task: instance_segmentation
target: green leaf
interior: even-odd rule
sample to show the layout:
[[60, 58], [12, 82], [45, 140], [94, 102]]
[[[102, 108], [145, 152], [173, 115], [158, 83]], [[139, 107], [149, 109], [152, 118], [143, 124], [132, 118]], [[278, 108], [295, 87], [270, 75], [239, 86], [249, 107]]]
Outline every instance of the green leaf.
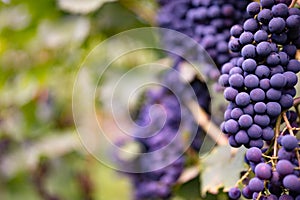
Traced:
[[227, 191], [234, 186], [237, 181], [239, 180], [241, 171], [245, 170], [244, 160], [245, 148], [239, 148], [236, 152], [232, 152], [233, 149], [226, 145], [227, 146], [219, 146], [214, 149], [209, 155], [202, 160], [201, 165], [201, 169], [202, 173], [200, 174], [201, 186], [201, 194], [204, 195], [208, 192], [213, 194], [217, 194], [219, 189], [224, 187], [223, 191]]

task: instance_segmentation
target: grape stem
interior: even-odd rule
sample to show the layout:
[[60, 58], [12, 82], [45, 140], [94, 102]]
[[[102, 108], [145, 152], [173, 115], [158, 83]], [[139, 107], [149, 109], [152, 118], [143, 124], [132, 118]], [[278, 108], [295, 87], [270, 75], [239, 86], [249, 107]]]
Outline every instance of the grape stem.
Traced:
[[239, 184], [242, 183], [243, 180], [247, 178], [252, 170], [250, 167], [245, 174], [238, 180], [235, 186], [236, 187], [238, 187]]
[[227, 137], [225, 137], [220, 129], [211, 121], [209, 116], [208, 115], [204, 110], [204, 109], [199, 106], [197, 102], [193, 101], [190, 101], [187, 105], [187, 106], [193, 115], [195, 120], [199, 126], [201, 126], [206, 133], [219, 145], [226, 145], [228, 144], [228, 140]]
[[274, 145], [273, 157], [277, 157], [277, 149], [278, 145], [277, 143], [277, 139], [279, 136], [280, 131], [280, 127], [282, 116], [283, 115], [279, 115], [279, 117], [277, 119], [275, 129]]
[[297, 2], [297, 0], [292, 0], [291, 4], [290, 4], [289, 8], [293, 8]]

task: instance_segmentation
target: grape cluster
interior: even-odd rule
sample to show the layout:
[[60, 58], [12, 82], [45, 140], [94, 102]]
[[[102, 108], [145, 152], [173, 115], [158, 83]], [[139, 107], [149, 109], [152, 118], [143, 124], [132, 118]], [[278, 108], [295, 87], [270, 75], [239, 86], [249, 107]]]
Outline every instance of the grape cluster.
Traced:
[[283, 110], [290, 108], [293, 104], [293, 98], [296, 93], [295, 86], [298, 80], [296, 75], [300, 70], [300, 62], [295, 59], [296, 52], [300, 45], [300, 10], [295, 8], [288, 8], [287, 2], [283, 3], [279, 1], [269, 0], [261, 0], [260, 3], [256, 2], [250, 3], [247, 7], [247, 12], [250, 17], [241, 25], [235, 25], [231, 28], [230, 32], [233, 38], [228, 45], [231, 51], [238, 53], [238, 57], [223, 65], [222, 70], [222, 74], [219, 79], [219, 83], [227, 88], [224, 91], [224, 96], [230, 103], [224, 115], [225, 121], [221, 126], [224, 133], [229, 134], [229, 142], [231, 146], [236, 147], [243, 145], [248, 148], [253, 147], [263, 148], [264, 141], [271, 141], [275, 135], [273, 130], [276, 119]]
[[[246, 151], [245, 159], [250, 168], [241, 181], [242, 181], [245, 186], [240, 190], [237, 186], [230, 189], [229, 193], [229, 197], [234, 200], [239, 198], [242, 194], [246, 199], [266, 199], [275, 200], [279, 199], [298, 200], [300, 199], [300, 170], [299, 166], [300, 162], [299, 152], [300, 150], [299, 141], [292, 130], [283, 133], [279, 136], [275, 138], [277, 143], [272, 144], [277, 147], [271, 147], [267, 149], [260, 149], [256, 147], [252, 147]], [[297, 117], [293, 112], [289, 117], [289, 121], [296, 122]], [[250, 176], [251, 172], [252, 172], [254, 176]]]
[[194, 97], [193, 96], [197, 97], [198, 104], [207, 112], [209, 113], [210, 98], [206, 84], [195, 77], [189, 82], [183, 82], [180, 78], [179, 71], [173, 69], [163, 75], [162, 86], [152, 88], [146, 91], [143, 104], [139, 110], [138, 116], [135, 121], [138, 126], [135, 130], [133, 135], [134, 139], [142, 148], [142, 153], [152, 153], [151, 155], [145, 156], [142, 154], [131, 163], [122, 162], [121, 165], [125, 165], [144, 172], [136, 173], [127, 173], [133, 185], [135, 199], [139, 200], [150, 199], [169, 199], [172, 193], [172, 189], [182, 172], [185, 164], [184, 146], [185, 138], [189, 137], [192, 139], [191, 148], [198, 152], [200, 148], [205, 135], [201, 127], [196, 124], [193, 117], [185, 104]]
[[[231, 26], [242, 21], [245, 15], [245, 9], [247, 4], [251, 0], [220, 0], [216, 1], [212, 0], [177, 0], [173, 1], [161, 0], [159, 2], [161, 6], [157, 17], [159, 26], [165, 28], [171, 29], [183, 33], [196, 40], [208, 53], [220, 69], [220, 67], [229, 60], [233, 56], [229, 52], [227, 44], [230, 38], [230, 34], [229, 30]], [[179, 51], [186, 51], [189, 47], [190, 44], [186, 44], [186, 41], [180, 41], [173, 35], [167, 36], [163, 36], [165, 40], [164, 43], [172, 49], [179, 49]], [[197, 52], [197, 56], [204, 55], [200, 52]]]

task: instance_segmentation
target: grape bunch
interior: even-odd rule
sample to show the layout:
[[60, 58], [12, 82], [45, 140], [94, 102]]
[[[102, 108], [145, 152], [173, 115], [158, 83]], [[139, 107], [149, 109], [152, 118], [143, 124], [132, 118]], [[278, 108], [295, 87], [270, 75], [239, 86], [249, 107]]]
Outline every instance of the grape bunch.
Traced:
[[268, 148], [260, 149], [256, 147], [252, 147], [247, 150], [245, 158], [246, 161], [249, 166], [248, 170], [240, 180], [239, 183], [243, 183], [244, 187], [240, 190], [237, 185], [229, 190], [229, 197], [234, 200], [239, 198], [242, 194], [246, 199], [270, 199], [275, 200], [277, 199], [300, 200], [300, 150], [299, 141], [296, 136], [299, 129], [294, 129], [299, 126], [294, 127], [290, 125], [297, 124], [297, 114], [292, 111], [288, 111], [288, 116], [285, 118], [289, 126], [286, 131], [281, 131], [281, 134], [276, 136], [274, 143]]
[[142, 148], [142, 154], [131, 163], [121, 162], [120, 164], [137, 170], [140, 173], [126, 173], [131, 180], [134, 190], [134, 196], [136, 200], [153, 199], [169, 199], [172, 193], [172, 189], [184, 169], [186, 157], [184, 153], [186, 138], [190, 137], [191, 147], [194, 151], [199, 151], [205, 135], [202, 129], [195, 121], [188, 108], [185, 106], [188, 101], [196, 97], [199, 105], [209, 114], [210, 97], [205, 83], [196, 77], [189, 82], [183, 82], [179, 73], [181, 69], [175, 70], [179, 67], [174, 65], [172, 70], [166, 72], [162, 77], [162, 86], [150, 88], [145, 94], [144, 101], [140, 109], [136, 120], [135, 121], [138, 126], [134, 131], [134, 141], [138, 143]]
[[296, 8], [288, 8], [288, 2], [271, 0], [261, 0], [260, 3], [254, 2], [248, 4], [246, 11], [250, 17], [244, 21], [243, 25], [234, 25], [230, 31], [232, 38], [228, 45], [231, 51], [238, 53], [240, 55], [222, 66], [222, 74], [219, 79], [219, 83], [225, 87], [224, 93], [224, 97], [230, 102], [224, 115], [225, 121], [221, 126], [223, 132], [229, 136], [229, 142], [231, 146], [236, 147], [243, 145], [248, 148], [253, 147], [263, 148], [264, 141], [270, 141], [274, 138], [274, 133], [273, 129], [277, 118], [283, 110], [290, 108], [293, 104], [293, 99], [296, 93], [295, 86], [298, 80], [296, 75], [300, 70], [300, 62], [295, 59], [296, 52], [300, 45], [300, 10]]
[[[178, 0], [172, 1], [164, 0], [160, 0], [159, 3], [161, 7], [158, 14], [157, 20], [160, 27], [171, 29], [187, 35], [197, 41], [207, 52], [219, 68], [233, 56], [229, 51], [227, 44], [230, 38], [230, 33], [229, 31], [231, 26], [237, 23], [241, 23], [245, 15], [245, 9], [250, 0], [217, 0], [219, 1], [211, 0]], [[170, 35], [163, 35], [165, 45], [176, 52], [176, 48], [180, 52], [187, 52], [187, 49], [191, 48], [189, 42], [179, 40], [174, 33], [170, 33]], [[199, 58], [204, 55], [199, 49], [196, 54]], [[211, 67], [209, 71], [220, 71]]]

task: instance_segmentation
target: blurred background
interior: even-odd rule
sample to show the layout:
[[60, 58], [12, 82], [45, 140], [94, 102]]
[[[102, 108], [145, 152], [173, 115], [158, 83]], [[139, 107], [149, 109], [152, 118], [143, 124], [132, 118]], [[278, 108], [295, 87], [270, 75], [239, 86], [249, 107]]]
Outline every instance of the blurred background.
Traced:
[[[154, 0], [83, 0], [44, 0], [40, 1], [32, 0], [23, 1], [19, 0], [1, 0], [0, 5], [0, 200], [16, 200], [20, 199], [37, 200], [62, 200], [71, 199], [75, 200], [110, 199], [131, 199], [130, 185], [127, 179], [99, 162], [86, 152], [77, 136], [72, 114], [72, 90], [74, 81], [80, 65], [89, 52], [102, 41], [116, 34], [129, 29], [155, 25], [155, 14], [157, 7]], [[150, 60], [156, 60], [161, 58], [162, 54], [145, 51], [131, 56], [127, 56], [115, 63], [117, 70], [121, 71]], [[101, 105], [97, 111], [101, 116]]]

